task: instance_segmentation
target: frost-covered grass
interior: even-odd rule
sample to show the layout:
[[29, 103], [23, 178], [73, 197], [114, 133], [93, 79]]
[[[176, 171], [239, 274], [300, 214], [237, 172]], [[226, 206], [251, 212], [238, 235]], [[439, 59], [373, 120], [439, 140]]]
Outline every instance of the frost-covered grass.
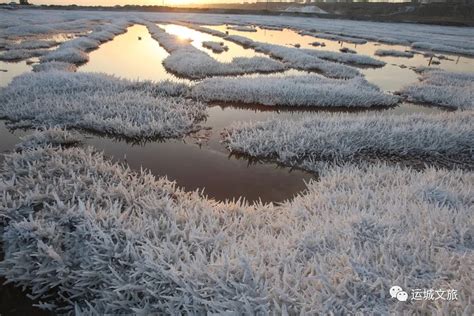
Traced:
[[276, 26], [262, 25], [258, 25], [258, 26], [260, 29], [269, 30], [281, 31], [285, 28], [284, 27]]
[[320, 107], [356, 107], [393, 106], [398, 103], [398, 98], [384, 93], [378, 88], [360, 77], [347, 80], [330, 79], [315, 75], [308, 75], [304, 76], [284, 76], [245, 78], [214, 78], [206, 79], [196, 85], [192, 88], [191, 93], [194, 97], [207, 101], [216, 101], [236, 103], [259, 104], [274, 106], [297, 106]]
[[69, 146], [76, 145], [83, 141], [81, 136], [75, 133], [71, 132], [64, 129], [58, 128], [50, 128], [42, 130], [38, 130], [33, 133], [22, 138], [21, 142], [14, 147], [18, 150], [26, 150], [49, 146]]
[[316, 53], [310, 53], [309, 50], [304, 50], [277, 45], [253, 41], [245, 37], [234, 35], [229, 35], [225, 39], [241, 45], [245, 47], [250, 47], [260, 52], [282, 61], [287, 64], [292, 68], [309, 71], [317, 71], [330, 78], [353, 78], [360, 75], [359, 71], [352, 67], [324, 60], [316, 56]]
[[406, 98], [411, 102], [421, 103], [458, 109], [474, 109], [474, 73], [461, 73], [451, 72], [429, 68], [418, 68], [417, 70], [421, 75], [420, 82], [402, 88], [398, 93]]
[[25, 40], [18, 43], [10, 43], [12, 44], [6, 46], [5, 49], [11, 50], [26, 49], [41, 49], [50, 48], [55, 46], [59, 44], [57, 41], [53, 40]]
[[305, 53], [325, 60], [337, 62], [352, 65], [360, 66], [381, 67], [385, 65], [385, 62], [365, 55], [353, 54], [355, 53], [349, 54], [342, 52], [341, 53], [321, 50], [307, 49], [302, 49]]
[[131, 25], [129, 21], [118, 20], [112, 24], [108, 24], [97, 27], [93, 32], [84, 37], [79, 37], [63, 43], [55, 50], [41, 57], [40, 59], [41, 63], [55, 61], [73, 64], [83, 64], [89, 60], [88, 51], [96, 49], [105, 41], [112, 40], [115, 36], [125, 32], [127, 27]]
[[341, 162], [353, 160], [396, 158], [437, 164], [453, 160], [474, 168], [474, 130], [472, 126], [474, 113], [467, 112], [443, 113], [436, 115], [408, 115], [394, 116], [366, 114], [357, 115], [341, 114], [320, 114], [316, 117], [304, 119], [298, 121], [275, 119], [262, 122], [239, 123], [230, 128], [225, 135], [225, 142], [231, 151], [261, 158], [273, 159], [283, 164], [309, 169], [320, 161]]
[[[68, 34], [73, 33], [78, 34], [87, 32], [93, 29], [96, 24], [103, 19], [91, 18], [91, 14], [82, 12], [78, 14], [73, 12], [69, 13], [69, 17], [67, 13], [57, 11], [61, 17], [50, 11], [38, 11], [24, 11], [19, 14], [13, 14], [7, 13], [16, 21], [10, 21], [9, 25], [4, 29], [2, 33], [9, 38], [34, 37], [39, 37], [50, 36], [56, 34]], [[33, 14], [31, 16], [25, 19], [17, 18], [26, 12], [29, 12], [23, 15]]]
[[358, 44], [364, 44], [368, 41], [364, 39], [345, 36], [333, 34], [321, 33], [310, 32], [306, 31], [303, 31], [299, 34], [304, 35], [311, 36], [319, 38], [337, 41], [342, 41], [342, 42]]
[[473, 49], [465, 48], [454, 47], [438, 43], [426, 42], [415, 42], [411, 44], [412, 48], [425, 50], [441, 52], [452, 53], [462, 54], [467, 55], [474, 56], [474, 52]]
[[221, 53], [228, 50], [228, 46], [224, 45], [224, 43], [223, 42], [209, 41], [203, 41], [202, 44], [202, 46], [211, 50], [215, 53]]
[[357, 69], [339, 64], [341, 63], [357, 65], [380, 67], [386, 63], [367, 56], [355, 56], [351, 57], [346, 54], [335, 52], [306, 49], [292, 48], [280, 45], [275, 45], [254, 41], [246, 37], [238, 35], [228, 35], [222, 32], [219, 34], [214, 33], [215, 30], [200, 26], [196, 26], [192, 24], [187, 24], [187, 26], [196, 30], [218, 36], [247, 48], [251, 48], [257, 51], [268, 55], [285, 63], [290, 67], [297, 69], [309, 71], [315, 71], [320, 72], [326, 76], [333, 78], [352, 78], [360, 74]]
[[156, 84], [149, 82], [135, 82], [118, 79], [109, 75], [86, 73], [77, 73], [57, 71], [48, 71], [22, 75], [13, 79], [9, 86], [1, 90], [0, 97], [0, 117], [4, 117], [22, 126], [56, 126], [76, 128], [130, 138], [179, 137], [196, 129], [198, 123], [205, 115], [205, 106], [200, 103], [185, 99], [179, 96], [187, 91], [187, 86], [166, 82]]
[[33, 68], [32, 68], [34, 72], [51, 71], [62, 71], [75, 72], [77, 69], [76, 65], [64, 62], [52, 61], [50, 62], [46, 62], [38, 64], [33, 65]]
[[[217, 314], [399, 314], [403, 313], [456, 314], [472, 309], [470, 276], [473, 263], [472, 199], [474, 173], [468, 172], [427, 169], [422, 172], [379, 165], [362, 168], [347, 166], [324, 170], [318, 182], [311, 182], [305, 194], [281, 205], [247, 205], [209, 201], [194, 193], [185, 193], [165, 179], [156, 179], [146, 172], [135, 173], [125, 166], [112, 163], [90, 149], [70, 148], [66, 149], [41, 148], [7, 155], [0, 173], [0, 214], [5, 227], [2, 235], [5, 258], [0, 264], [0, 274], [10, 282], [25, 288], [46, 307], [58, 313], [67, 311], [91, 314]], [[458, 301], [400, 303], [390, 298], [389, 288], [398, 283], [406, 290], [422, 288], [458, 289]]]
[[242, 25], [237, 25], [235, 26], [228, 26], [227, 29], [232, 30], [244, 32], [257, 32], [256, 28], [252, 26]]
[[13, 50], [8, 50], [1, 53], [0, 54], [0, 60], [9, 61], [18, 61], [28, 59], [34, 57], [38, 57], [48, 52], [48, 50], [42, 49], [33, 49], [35, 50], [27, 49], [11, 49]]
[[82, 51], [86, 51], [96, 49], [99, 47], [101, 42], [97, 40], [91, 38], [85, 37], [79, 37], [63, 43], [61, 46], [63, 48], [74, 48]]
[[414, 55], [414, 53], [407, 51], [402, 51], [390, 49], [377, 49], [374, 54], [378, 56], [390, 56], [399, 57], [412, 58]]
[[68, 63], [75, 64], [81, 64], [85, 63], [90, 59], [87, 53], [81, 50], [71, 47], [62, 47], [48, 53], [40, 58], [40, 63], [45, 63], [53, 61]]
[[191, 45], [190, 41], [185, 41], [177, 36], [167, 33], [159, 27], [153, 24], [149, 23], [147, 27], [151, 35], [170, 55], [164, 59], [163, 64], [166, 69], [171, 72], [180, 76], [195, 79], [200, 79], [213, 76], [240, 75], [254, 73], [266, 73], [279, 72], [286, 69], [285, 65], [280, 62], [264, 57], [234, 57], [230, 63], [223, 63], [216, 60], [204, 52]]

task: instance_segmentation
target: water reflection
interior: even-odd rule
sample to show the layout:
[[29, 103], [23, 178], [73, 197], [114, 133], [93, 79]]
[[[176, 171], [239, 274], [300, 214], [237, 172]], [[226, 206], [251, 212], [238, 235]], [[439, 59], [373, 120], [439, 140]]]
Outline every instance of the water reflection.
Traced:
[[[390, 45], [372, 42], [368, 42], [365, 44], [356, 44], [324, 39], [306, 35], [300, 35], [295, 31], [290, 29], [276, 30], [270, 30], [262, 29], [257, 27], [255, 32], [245, 32], [233, 30], [228, 30], [225, 25], [216, 26], [210, 25], [206, 27], [224, 32], [228, 31], [230, 35], [240, 35], [251, 39], [257, 41], [292, 47], [296, 44], [299, 44], [301, 48], [305, 48], [338, 52], [341, 47], [347, 47], [356, 51], [357, 54], [366, 55], [382, 60], [388, 64], [381, 68], [367, 68], [365, 67], [360, 70], [365, 76], [368, 81], [378, 86], [383, 90], [394, 92], [402, 87], [418, 81], [418, 76], [410, 68], [422, 66], [431, 66], [443, 69], [448, 71], [463, 72], [472, 72], [474, 69], [474, 59], [467, 57], [444, 53], [435, 53], [436, 56], [441, 56], [447, 57], [440, 60], [434, 56], [434, 60], [438, 60], [441, 64], [437, 65], [430, 64], [431, 56], [425, 56], [421, 50], [420, 53], [415, 54], [413, 58], [404, 58], [389, 56], [376, 56], [374, 52], [378, 49], [390, 49], [403, 51], [412, 49], [408, 46], [396, 45]], [[316, 47], [310, 44], [316, 41], [325, 43], [326, 47]]]
[[[264, 54], [256, 52], [252, 50], [243, 48], [243, 47], [232, 42], [226, 40], [220, 37], [214, 36], [206, 33], [200, 32], [184, 26], [171, 24], [167, 24], [158, 26], [162, 27], [167, 32], [184, 38], [191, 39], [191, 44], [195, 47], [205, 52], [211, 56], [218, 61], [227, 63], [232, 61], [233, 58], [238, 57], [244, 57], [265, 56]], [[202, 44], [203, 41], [208, 41], [221, 42], [230, 49], [221, 53], [215, 53], [208, 49], [203, 47]]]
[[179, 79], [166, 71], [162, 64], [163, 59], [167, 57], [168, 53], [152, 38], [145, 26], [141, 25], [135, 25], [128, 28], [126, 33], [119, 35], [113, 40], [103, 44], [97, 50], [93, 51], [89, 54], [89, 62], [79, 68], [79, 71], [88, 72], [98, 72], [112, 74], [122, 78], [126, 78], [132, 80], [151, 80], [155, 81], [164, 80], [183, 81], [183, 79]]
[[32, 67], [32, 66], [25, 61], [15, 62], [8, 62], [0, 61], [0, 87], [4, 87], [8, 85], [14, 77], [15, 77], [24, 73], [31, 71]]

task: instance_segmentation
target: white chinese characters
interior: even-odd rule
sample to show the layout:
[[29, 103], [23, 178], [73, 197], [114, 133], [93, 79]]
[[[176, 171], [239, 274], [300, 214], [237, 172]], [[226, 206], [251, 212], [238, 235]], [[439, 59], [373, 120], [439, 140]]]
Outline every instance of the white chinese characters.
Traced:
[[[451, 301], [458, 300], [458, 294], [457, 290], [453, 289], [411, 289], [411, 301], [435, 301], [440, 300]], [[408, 293], [399, 286], [392, 286], [389, 291], [392, 298], [396, 298], [399, 302], [400, 301], [404, 302], [408, 300]]]

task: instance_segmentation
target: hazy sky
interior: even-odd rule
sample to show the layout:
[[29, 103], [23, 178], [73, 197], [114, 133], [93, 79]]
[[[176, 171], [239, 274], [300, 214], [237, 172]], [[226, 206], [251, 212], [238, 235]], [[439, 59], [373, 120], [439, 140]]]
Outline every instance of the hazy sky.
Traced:
[[[149, 5], [161, 5], [163, 2], [163, 0], [29, 0], [30, 3], [35, 4], [55, 4], [68, 5], [72, 4], [83, 5], [100, 5], [105, 6], [124, 5], [128, 4]], [[188, 0], [164, 0], [166, 5], [180, 4], [187, 3], [236, 3], [234, 2], [240, 3], [244, 1], [252, 2], [252, 0]], [[11, 1], [19, 2], [19, 0], [0, 0], [0, 3], [7, 3]]]

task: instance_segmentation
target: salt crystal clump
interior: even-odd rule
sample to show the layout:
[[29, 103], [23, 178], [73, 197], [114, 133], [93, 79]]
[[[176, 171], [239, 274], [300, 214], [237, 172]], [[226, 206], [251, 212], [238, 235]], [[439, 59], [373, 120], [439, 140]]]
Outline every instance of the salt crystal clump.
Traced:
[[280, 62], [264, 57], [254, 57], [250, 58], [242, 57], [236, 57], [229, 63], [223, 63], [216, 60], [204, 52], [191, 45], [188, 41], [184, 41], [177, 36], [167, 33], [162, 29], [154, 24], [149, 23], [147, 26], [149, 31], [153, 38], [159, 42], [161, 46], [171, 54], [162, 62], [167, 70], [180, 76], [195, 79], [200, 79], [213, 76], [235, 75], [253, 73], [269, 73], [282, 71], [286, 69], [285, 65]]
[[75, 72], [77, 69], [76, 65], [70, 63], [55, 61], [49, 61], [51, 62], [46, 62], [38, 64], [33, 65], [33, 72], [52, 71], [62, 71]]
[[86, 73], [75, 73], [60, 71], [49, 71], [22, 75], [13, 79], [9, 86], [2, 89], [0, 96], [0, 116], [25, 126], [39, 127], [46, 126], [57, 126], [82, 129], [130, 138], [180, 137], [199, 128], [197, 123], [205, 117], [205, 105], [180, 97], [188, 91], [186, 86], [169, 82], [163, 82], [156, 84], [149, 82], [135, 82], [116, 78], [110, 75]]
[[463, 73], [451, 72], [430, 68], [418, 68], [415, 70], [421, 74], [420, 82], [402, 88], [398, 93], [407, 98], [408, 101], [452, 108], [457, 109], [466, 109], [464, 110], [474, 109], [474, 74], [470, 73]]
[[211, 50], [215, 53], [221, 53], [228, 50], [228, 46], [224, 45], [224, 43], [223, 42], [207, 41], [203, 41], [202, 44], [202, 46]]
[[[378, 164], [361, 168], [349, 165], [322, 170], [318, 181], [309, 183], [307, 191], [293, 200], [279, 205], [246, 205], [242, 203], [221, 203], [205, 199], [197, 193], [186, 193], [164, 178], [157, 179], [146, 171], [135, 172], [123, 165], [113, 163], [91, 149], [48, 147], [6, 155], [0, 173], [0, 218], [4, 226], [2, 241], [4, 258], [0, 263], [0, 275], [9, 282], [26, 289], [32, 297], [41, 301], [40, 307], [52, 309], [57, 313], [122, 314], [229, 314], [280, 314], [333, 314], [342, 311], [352, 314], [395, 314], [400, 305], [386, 297], [392, 284], [414, 284], [422, 288], [454, 288], [462, 293], [470, 289], [469, 275], [474, 259], [472, 252], [472, 209], [473, 173], [430, 168], [420, 172]], [[470, 303], [468, 296], [459, 295], [458, 299], [444, 304], [408, 304], [403, 308], [409, 313], [438, 313], [461, 314]]]
[[339, 107], [356, 107], [393, 106], [398, 103], [398, 98], [384, 93], [378, 88], [360, 77], [347, 80], [330, 79], [315, 75], [307, 75], [305, 76], [286, 76], [243, 78], [212, 78], [204, 80], [192, 88], [191, 93], [194, 97], [207, 101], [255, 104], [260, 104], [274, 106]]
[[390, 49], [377, 49], [374, 54], [378, 56], [390, 56], [399, 57], [412, 58], [414, 55], [414, 53], [409, 51], [402, 51]]
[[53, 146], [68, 146], [77, 144], [81, 142], [82, 138], [78, 134], [70, 132], [64, 129], [60, 128], [47, 128], [49, 129], [39, 130], [35, 131], [34, 133], [23, 137], [21, 142], [14, 147], [18, 150], [34, 149], [40, 147]]
[[472, 152], [474, 145], [474, 132], [472, 125], [474, 114], [469, 112], [443, 113], [436, 115], [401, 115], [395, 116], [364, 114], [357, 115], [339, 114], [319, 114], [315, 117], [298, 120], [288, 120], [274, 119], [262, 122], [238, 123], [229, 128], [225, 136], [225, 141], [231, 151], [257, 157], [273, 159], [283, 164], [311, 169], [314, 162], [323, 161], [334, 162], [373, 159], [396, 158], [400, 160], [418, 160], [436, 164], [452, 160], [474, 168]]

